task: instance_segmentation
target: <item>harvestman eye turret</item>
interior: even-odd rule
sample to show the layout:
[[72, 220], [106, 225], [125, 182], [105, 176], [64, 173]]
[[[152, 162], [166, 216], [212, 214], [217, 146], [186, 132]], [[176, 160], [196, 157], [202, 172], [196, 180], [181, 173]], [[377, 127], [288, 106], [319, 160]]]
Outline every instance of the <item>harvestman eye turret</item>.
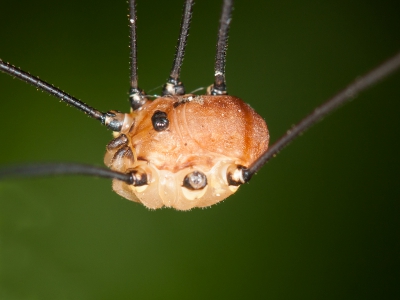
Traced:
[[184, 86], [179, 77], [184, 55], [192, 14], [193, 1], [186, 0], [180, 28], [180, 34], [171, 72], [162, 92], [162, 96], [150, 101], [138, 85], [137, 68], [136, 21], [135, 1], [131, 0], [129, 20], [130, 30], [130, 63], [131, 69], [129, 98], [131, 110], [128, 114], [116, 111], [100, 112], [57, 88], [7, 63], [0, 60], [0, 70], [10, 75], [18, 78], [44, 91], [81, 110], [113, 131], [114, 138], [107, 146], [104, 162], [110, 169], [78, 164], [42, 164], [0, 169], [0, 179], [8, 178], [12, 176], [31, 176], [55, 174], [82, 174], [112, 178], [114, 191], [127, 199], [141, 203], [149, 208], [172, 207], [179, 210], [188, 210], [194, 207], [207, 207], [224, 199], [236, 191], [241, 184], [248, 182], [255, 173], [272, 157], [296, 137], [323, 117], [348, 100], [400, 67], [400, 52], [395, 56], [352, 83], [345, 89], [327, 101], [296, 125], [268, 149], [269, 135], [265, 121], [248, 105], [238, 98], [227, 94], [225, 76], [225, 62], [228, 34], [232, 11], [233, 1], [224, 0], [223, 4], [218, 35], [214, 77], [214, 82], [207, 90], [207, 95], [186, 94]]

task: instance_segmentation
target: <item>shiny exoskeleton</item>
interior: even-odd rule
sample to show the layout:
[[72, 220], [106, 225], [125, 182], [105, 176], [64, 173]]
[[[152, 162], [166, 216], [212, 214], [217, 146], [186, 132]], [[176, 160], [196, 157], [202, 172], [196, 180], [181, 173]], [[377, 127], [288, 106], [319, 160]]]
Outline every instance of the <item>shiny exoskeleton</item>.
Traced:
[[164, 206], [182, 210], [186, 210], [196, 207], [207, 207], [224, 199], [236, 191], [240, 185], [234, 181], [235, 171], [242, 166], [247, 167], [268, 149], [269, 135], [265, 121], [247, 104], [238, 98], [232, 96], [194, 95], [190, 94], [181, 96], [167, 96], [148, 101], [139, 109], [125, 115], [121, 131], [114, 134], [115, 139], [108, 144], [104, 162], [113, 170], [125, 173], [133, 172], [143, 178], [143, 184], [132, 185], [118, 180], [113, 180], [113, 189], [120, 195], [126, 198], [143, 204], [150, 209], [156, 209]]

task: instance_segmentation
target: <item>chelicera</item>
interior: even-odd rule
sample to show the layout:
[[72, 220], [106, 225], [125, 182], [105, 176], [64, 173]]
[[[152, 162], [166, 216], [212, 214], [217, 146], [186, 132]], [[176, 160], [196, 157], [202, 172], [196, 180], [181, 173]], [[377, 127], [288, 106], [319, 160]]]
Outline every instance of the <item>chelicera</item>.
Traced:
[[225, 62], [226, 48], [233, 1], [224, 0], [222, 9], [215, 65], [215, 81], [208, 89], [206, 95], [186, 94], [185, 88], [179, 77], [192, 14], [193, 1], [186, 1], [182, 19], [180, 36], [170, 76], [163, 88], [162, 96], [152, 100], [139, 88], [136, 63], [136, 20], [135, 1], [130, 1], [131, 55], [130, 99], [131, 109], [130, 113], [122, 113], [117, 111], [101, 112], [45, 82], [0, 60], [0, 69], [4, 72], [23, 80], [53, 95], [84, 112], [113, 131], [114, 138], [107, 146], [104, 162], [110, 169], [104, 169], [80, 165], [58, 165], [54, 164], [30, 166], [3, 170], [0, 176], [23, 175], [60, 174], [73, 173], [107, 177], [113, 179], [113, 189], [120, 195], [130, 200], [142, 203], [149, 208], [172, 207], [179, 210], [186, 210], [196, 207], [207, 207], [224, 199], [236, 191], [240, 185], [246, 182], [276, 153], [302, 132], [348, 99], [398, 68], [400, 64], [400, 55], [396, 56], [351, 84], [343, 91], [319, 107], [268, 149], [269, 135], [265, 121], [248, 105], [238, 98], [228, 95], [225, 80]]

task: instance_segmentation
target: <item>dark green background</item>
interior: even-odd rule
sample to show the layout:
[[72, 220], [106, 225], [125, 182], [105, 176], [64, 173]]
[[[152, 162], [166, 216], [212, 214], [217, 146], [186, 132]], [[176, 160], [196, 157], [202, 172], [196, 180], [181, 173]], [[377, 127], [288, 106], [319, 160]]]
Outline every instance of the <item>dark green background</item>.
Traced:
[[[357, 99], [327, 118], [294, 142], [237, 193], [222, 203], [208, 209], [179, 212], [168, 209], [150, 211], [113, 193], [109, 180], [91, 178], [71, 177], [4, 181], [0, 183], [0, 299], [364, 299], [394, 299], [400, 297], [400, 188], [399, 184], [400, 78], [399, 73], [360, 95]], [[397, 1], [282, 1], [243, 1], [236, 1], [229, 43], [227, 75], [229, 93], [245, 99], [267, 120], [273, 142], [315, 107], [360, 75], [400, 50], [400, 10]], [[35, 0], [31, 1], [1, 0], [0, 57], [50, 82], [101, 110], [115, 109], [128, 111], [128, 50], [127, 5], [125, 1], [70, 0], [66, 1]], [[0, 164], [53, 161], [82, 162], [101, 165], [106, 145], [111, 138], [110, 132], [81, 113], [19, 81], [0, 73], [1, 125], [2, 130]], [[182, 1], [138, 0], [139, 66], [140, 86], [147, 91], [164, 83], [170, 70], [179, 27]], [[213, 78], [213, 63], [220, 2], [213, 0], [197, 0], [182, 75], [188, 91], [211, 84]]]

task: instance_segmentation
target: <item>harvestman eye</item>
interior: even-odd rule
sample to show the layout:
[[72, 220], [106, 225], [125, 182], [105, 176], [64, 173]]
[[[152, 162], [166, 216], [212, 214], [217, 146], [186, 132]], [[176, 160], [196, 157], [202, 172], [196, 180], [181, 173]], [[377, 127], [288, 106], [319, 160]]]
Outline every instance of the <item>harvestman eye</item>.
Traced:
[[162, 96], [150, 101], [143, 90], [139, 88], [137, 71], [136, 16], [135, 0], [129, 0], [130, 50], [130, 76], [129, 99], [131, 110], [128, 114], [116, 111], [101, 112], [46, 82], [20, 69], [0, 60], [0, 70], [54, 96], [99, 121], [113, 132], [114, 139], [107, 145], [104, 163], [110, 169], [78, 164], [41, 164], [13, 167], [0, 169], [0, 179], [6, 179], [13, 176], [30, 176], [80, 174], [113, 179], [113, 190], [123, 197], [142, 204], [151, 209], [156, 209], [164, 206], [182, 210], [189, 210], [195, 207], [207, 207], [225, 199], [236, 191], [240, 185], [249, 181], [254, 174], [267, 162], [294, 139], [330, 112], [380, 80], [400, 68], [400, 52], [368, 73], [354, 81], [343, 90], [322, 104], [269, 147], [269, 131], [263, 118], [239, 98], [228, 95], [225, 77], [225, 64], [229, 28], [232, 18], [233, 0], [224, 0], [219, 24], [214, 72], [214, 83], [209, 86], [205, 95], [186, 94], [184, 85], [180, 78], [180, 74], [192, 16], [193, 0], [186, 0], [184, 5], [178, 42], [170, 74], [162, 90]]
[[165, 112], [160, 111], [156, 111], [151, 118], [153, 126], [153, 128], [157, 131], [163, 131], [167, 129], [169, 125], [169, 121]]

